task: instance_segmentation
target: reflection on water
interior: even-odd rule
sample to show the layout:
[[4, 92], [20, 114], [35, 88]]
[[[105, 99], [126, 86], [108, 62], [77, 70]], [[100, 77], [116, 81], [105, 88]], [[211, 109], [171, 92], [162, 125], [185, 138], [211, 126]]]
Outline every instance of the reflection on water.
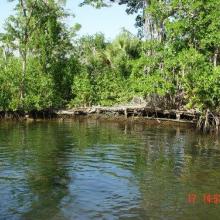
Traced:
[[[17, 219], [38, 220], [51, 219], [55, 220], [70, 219], [210, 219], [218, 219], [220, 204], [203, 204], [203, 195], [207, 193], [214, 194], [220, 194], [220, 147], [219, 140], [215, 137], [202, 135], [188, 129], [149, 126], [140, 124], [127, 124], [78, 119], [64, 122], [57, 121], [26, 123], [0, 123], [0, 219]], [[189, 192], [198, 195], [195, 204], [188, 204], [187, 199]]]

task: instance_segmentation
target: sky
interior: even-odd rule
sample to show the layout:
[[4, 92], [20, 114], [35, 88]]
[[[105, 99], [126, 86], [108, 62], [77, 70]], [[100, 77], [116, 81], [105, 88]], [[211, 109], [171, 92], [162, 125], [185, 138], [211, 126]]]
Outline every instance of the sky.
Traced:
[[[78, 23], [82, 25], [82, 27], [78, 34], [81, 36], [88, 34], [100, 33], [100, 32], [104, 33], [107, 39], [111, 40], [120, 33], [122, 27], [135, 34], [138, 32], [134, 26], [135, 20], [135, 15], [127, 15], [125, 11], [125, 6], [112, 5], [112, 7], [99, 9], [95, 9], [90, 6], [78, 7], [80, 0], [68, 0], [66, 6], [67, 10], [75, 15], [75, 18], [68, 18], [66, 22], [70, 26], [74, 26], [75, 23]], [[14, 3], [10, 3], [5, 0], [0, 0], [0, 32], [4, 29], [2, 27], [6, 18], [13, 13]]]

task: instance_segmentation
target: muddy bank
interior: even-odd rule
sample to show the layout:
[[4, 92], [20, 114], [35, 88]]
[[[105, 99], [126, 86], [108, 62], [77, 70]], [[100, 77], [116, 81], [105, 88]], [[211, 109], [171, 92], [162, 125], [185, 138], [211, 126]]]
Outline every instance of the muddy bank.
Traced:
[[30, 112], [24, 111], [0, 111], [0, 119], [5, 120], [16, 120], [20, 121], [25, 120], [31, 119], [29, 120], [42, 119], [48, 119], [57, 118], [58, 116], [56, 112], [56, 110], [52, 109], [47, 109], [43, 110], [39, 110], [41, 111], [36, 110], [28, 111]]
[[0, 119], [27, 120], [48, 119], [52, 119], [57, 118], [63, 120], [70, 118], [80, 117], [86, 117], [98, 119], [117, 121], [129, 121], [142, 122], [150, 124], [154, 124], [169, 125], [173, 124], [176, 125], [185, 125], [197, 128], [203, 132], [212, 131], [219, 131], [219, 121], [220, 117], [219, 115], [208, 110], [204, 113], [193, 110], [166, 110], [159, 108], [153, 108], [140, 105], [128, 105], [126, 106], [104, 107], [98, 106], [56, 110], [57, 109], [47, 109], [39, 111], [34, 110], [29, 112], [19, 111], [4, 112], [0, 112]]
[[93, 116], [113, 120], [125, 120], [146, 121], [146, 123], [161, 124], [186, 124], [195, 127], [200, 130], [204, 132], [219, 131], [220, 119], [220, 114], [216, 112], [213, 112], [208, 109], [205, 111], [201, 112], [193, 110], [177, 110], [173, 109], [169, 110], [165, 110], [160, 108], [156, 108], [148, 107], [144, 105], [124, 105], [126, 106], [104, 107], [96, 106], [84, 108], [75, 108], [67, 110], [60, 110], [56, 112], [57, 116], [63, 119], [79, 115], [89, 116]]
[[97, 107], [79, 108], [75, 108], [67, 110], [60, 110], [56, 112], [58, 117], [64, 120], [68, 118], [76, 117], [81, 116], [103, 120], [113, 120], [128, 121], [143, 122], [150, 124], [158, 124], [169, 125], [171, 124], [184, 125], [196, 127], [200, 114], [199, 112], [191, 111], [164, 110], [157, 108], [150, 108], [142, 106], [122, 106], [124, 107], [118, 106], [120, 107]]

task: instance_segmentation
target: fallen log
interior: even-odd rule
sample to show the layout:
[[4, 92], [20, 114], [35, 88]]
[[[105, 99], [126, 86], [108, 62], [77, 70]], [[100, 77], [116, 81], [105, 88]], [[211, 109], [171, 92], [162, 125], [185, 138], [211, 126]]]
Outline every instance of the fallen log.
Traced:
[[98, 114], [111, 115], [119, 115], [117, 116], [124, 115], [126, 119], [127, 118], [132, 116], [133, 117], [135, 116], [158, 120], [176, 121], [182, 123], [184, 122], [197, 123], [201, 114], [200, 112], [193, 110], [173, 110], [175, 109], [168, 110], [164, 110], [160, 108], [153, 108], [145, 106], [139, 105], [132, 106], [130, 105], [126, 105], [124, 106], [102, 107], [101, 106], [85, 107], [61, 110], [57, 111], [56, 113], [58, 116], [65, 117], [65, 116], [70, 117], [76, 115], [88, 115], [95, 114], [100, 115]]

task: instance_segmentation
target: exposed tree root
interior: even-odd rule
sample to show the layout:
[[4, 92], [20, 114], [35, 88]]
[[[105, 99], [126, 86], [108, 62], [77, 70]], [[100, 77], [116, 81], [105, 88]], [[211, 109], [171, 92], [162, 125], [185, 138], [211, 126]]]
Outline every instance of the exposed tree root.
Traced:
[[205, 115], [200, 115], [199, 119], [197, 123], [197, 128], [198, 128], [204, 132], [217, 131], [219, 130], [219, 115], [210, 111], [208, 108], [205, 113]]

